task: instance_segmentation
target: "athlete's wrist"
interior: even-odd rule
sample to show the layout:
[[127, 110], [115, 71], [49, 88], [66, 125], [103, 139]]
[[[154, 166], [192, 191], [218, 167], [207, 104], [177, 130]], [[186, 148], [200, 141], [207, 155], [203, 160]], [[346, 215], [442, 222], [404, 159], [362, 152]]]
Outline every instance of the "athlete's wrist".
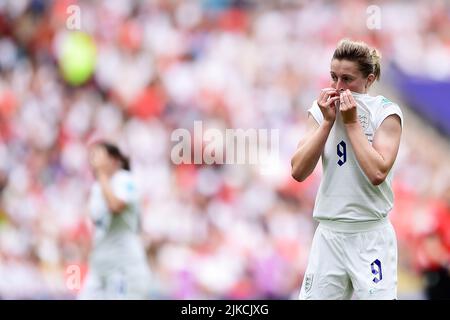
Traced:
[[103, 182], [107, 182], [109, 180], [108, 177], [107, 173], [103, 171], [97, 171], [96, 176], [99, 182], [101, 183]]
[[335, 119], [330, 120], [324, 119], [323, 123], [322, 123], [325, 128], [330, 129], [331, 129], [334, 124], [335, 120]]
[[345, 126], [345, 127], [352, 128], [350, 127], [355, 127], [359, 126], [359, 124], [357, 120], [348, 120], [344, 121], [343, 119], [343, 122]]

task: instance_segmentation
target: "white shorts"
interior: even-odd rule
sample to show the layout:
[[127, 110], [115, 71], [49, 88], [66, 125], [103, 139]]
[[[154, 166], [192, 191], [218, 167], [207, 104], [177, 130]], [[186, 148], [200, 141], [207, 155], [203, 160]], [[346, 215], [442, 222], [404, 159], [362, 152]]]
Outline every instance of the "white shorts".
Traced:
[[127, 299], [136, 300], [149, 299], [151, 290], [150, 285], [151, 281], [149, 272], [143, 268], [134, 269], [136, 270], [118, 271], [101, 272], [91, 269], [88, 273], [84, 285], [78, 297], [79, 300], [111, 300]]
[[397, 244], [395, 232], [389, 220], [386, 218], [380, 221], [355, 223], [320, 222], [315, 233], [307, 267], [299, 295], [299, 299], [337, 300], [354, 298], [359, 299], [397, 299]]

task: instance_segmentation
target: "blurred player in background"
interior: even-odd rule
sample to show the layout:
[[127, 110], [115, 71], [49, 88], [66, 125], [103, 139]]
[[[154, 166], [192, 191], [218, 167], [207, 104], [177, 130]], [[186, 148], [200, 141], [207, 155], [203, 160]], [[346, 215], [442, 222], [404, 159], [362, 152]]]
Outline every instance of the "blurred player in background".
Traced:
[[293, 177], [299, 181], [305, 180], [313, 171], [322, 155], [323, 175], [316, 200], [313, 216], [319, 222], [313, 241], [308, 264], [300, 292], [299, 299], [349, 299], [353, 296], [360, 299], [397, 299], [397, 245], [395, 232], [387, 216], [393, 205], [392, 168], [398, 153], [402, 129], [403, 117], [399, 106], [382, 96], [373, 97], [367, 94], [370, 87], [380, 76], [380, 56], [377, 50], [362, 42], [342, 40], [335, 49], [331, 62], [331, 87], [323, 89], [309, 111], [306, 134], [301, 140], [291, 162]]
[[3, 205], [2, 197], [3, 191], [6, 187], [8, 182], [8, 178], [6, 173], [1, 170], [0, 171], [0, 224], [4, 216], [6, 217], [6, 213], [4, 212]]
[[140, 217], [137, 191], [130, 172], [129, 160], [121, 153], [118, 147], [107, 142], [99, 142], [91, 146], [90, 161], [96, 180], [91, 190], [89, 206], [91, 215], [95, 228], [92, 252], [89, 259], [89, 269], [86, 281], [79, 298], [84, 299], [144, 299], [149, 298], [150, 286], [150, 270], [147, 263], [145, 251], [139, 236]]
[[442, 198], [433, 205], [428, 215], [432, 219], [428, 229], [425, 229], [415, 242], [416, 244], [415, 250], [420, 269], [424, 279], [424, 289], [425, 297], [430, 300], [446, 300], [450, 299], [450, 182], [444, 189]]

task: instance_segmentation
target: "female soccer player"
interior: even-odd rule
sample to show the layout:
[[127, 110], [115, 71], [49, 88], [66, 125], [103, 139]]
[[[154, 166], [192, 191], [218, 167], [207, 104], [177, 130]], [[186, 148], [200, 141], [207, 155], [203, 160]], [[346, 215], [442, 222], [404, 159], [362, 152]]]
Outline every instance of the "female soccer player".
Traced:
[[89, 206], [91, 217], [95, 226], [92, 252], [89, 259], [89, 269], [85, 284], [80, 294], [79, 299], [144, 299], [149, 298], [150, 284], [150, 272], [147, 262], [145, 251], [138, 234], [140, 224], [137, 191], [131, 175], [128, 160], [115, 145], [105, 142], [97, 142], [90, 149], [90, 161], [96, 180], [91, 190]]
[[398, 152], [402, 128], [403, 118], [400, 107], [383, 96], [372, 97], [367, 93], [372, 83], [380, 78], [380, 56], [377, 50], [362, 42], [341, 40], [336, 48], [331, 61], [331, 87], [323, 89], [309, 111], [306, 134], [301, 140], [291, 161], [293, 177], [300, 182], [306, 179], [313, 171], [322, 155], [323, 175], [316, 199], [313, 216], [319, 223], [314, 236], [308, 264], [300, 292], [299, 299], [349, 299], [353, 296], [360, 299], [397, 299], [397, 246], [395, 232], [387, 217], [388, 213], [393, 208], [392, 169]]

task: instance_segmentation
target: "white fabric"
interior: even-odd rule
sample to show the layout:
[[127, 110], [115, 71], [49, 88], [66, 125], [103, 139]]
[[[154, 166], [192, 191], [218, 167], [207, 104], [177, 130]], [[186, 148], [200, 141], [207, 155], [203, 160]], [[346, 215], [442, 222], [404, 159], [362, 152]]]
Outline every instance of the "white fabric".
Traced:
[[320, 223], [315, 233], [308, 263], [299, 296], [300, 300], [337, 300], [355, 298], [353, 299], [374, 300], [378, 299], [385, 300], [397, 299], [397, 246], [395, 232], [388, 219], [382, 219], [373, 226], [365, 231], [358, 230], [353, 232], [345, 231], [337, 231], [330, 224]]
[[[337, 116], [328, 138], [322, 155], [323, 175], [316, 199], [313, 216], [317, 220], [328, 220], [349, 222], [378, 220], [387, 216], [393, 205], [392, 177], [393, 171], [392, 169], [383, 183], [377, 186], [372, 185], [360, 167], [355, 156], [339, 112], [337, 112]], [[372, 144], [376, 131], [387, 116], [394, 114], [399, 115], [403, 127], [403, 114], [398, 106], [382, 96], [373, 97], [366, 94], [362, 94], [351, 92], [357, 103], [358, 118], [368, 141]], [[315, 100], [312, 106], [308, 111], [320, 125], [323, 121], [323, 116]]]

